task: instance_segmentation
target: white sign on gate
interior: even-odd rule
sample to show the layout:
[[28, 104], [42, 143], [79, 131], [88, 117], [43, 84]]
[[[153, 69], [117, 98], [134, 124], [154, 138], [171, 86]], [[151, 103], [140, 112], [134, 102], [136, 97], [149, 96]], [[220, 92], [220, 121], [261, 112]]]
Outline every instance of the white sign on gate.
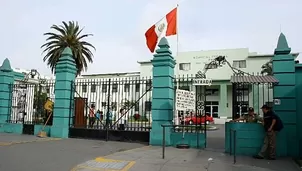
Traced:
[[176, 110], [182, 110], [184, 111], [193, 110], [194, 112], [195, 108], [195, 101], [196, 97], [195, 96], [195, 92], [193, 91], [181, 90], [177, 89], [176, 92]]
[[212, 79], [198, 78], [193, 80], [193, 85], [201, 85], [210, 86], [212, 83]]

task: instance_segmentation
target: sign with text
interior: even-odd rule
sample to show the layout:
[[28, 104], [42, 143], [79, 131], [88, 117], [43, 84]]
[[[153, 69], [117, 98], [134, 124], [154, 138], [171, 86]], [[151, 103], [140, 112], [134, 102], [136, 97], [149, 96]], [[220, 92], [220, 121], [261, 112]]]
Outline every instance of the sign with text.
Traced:
[[193, 110], [194, 112], [195, 108], [195, 101], [196, 97], [195, 96], [195, 92], [192, 91], [182, 90], [177, 89], [176, 92], [176, 110], [185, 110], [183, 111]]
[[212, 83], [212, 79], [198, 78], [193, 80], [193, 85], [201, 85], [210, 86]]

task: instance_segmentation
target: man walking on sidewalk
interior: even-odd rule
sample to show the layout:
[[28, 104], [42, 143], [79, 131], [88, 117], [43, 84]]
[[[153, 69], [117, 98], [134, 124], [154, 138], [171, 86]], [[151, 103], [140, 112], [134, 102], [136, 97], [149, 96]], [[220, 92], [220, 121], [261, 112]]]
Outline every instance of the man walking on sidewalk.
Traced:
[[274, 113], [269, 106], [265, 105], [262, 106], [263, 116], [263, 123], [266, 134], [264, 139], [264, 143], [262, 147], [260, 153], [259, 151], [258, 155], [254, 156], [254, 158], [259, 159], [264, 159], [265, 155], [266, 157], [266, 153], [268, 150], [268, 159], [271, 160], [275, 160], [276, 158], [276, 136], [277, 132], [282, 131], [280, 130], [284, 127], [283, 126], [281, 119]]

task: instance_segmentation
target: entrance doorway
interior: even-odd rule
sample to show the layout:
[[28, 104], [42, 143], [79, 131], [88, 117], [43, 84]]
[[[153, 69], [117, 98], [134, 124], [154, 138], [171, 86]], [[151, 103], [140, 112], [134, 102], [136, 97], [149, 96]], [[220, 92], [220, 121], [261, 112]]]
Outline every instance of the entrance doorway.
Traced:
[[218, 109], [219, 103], [218, 101], [207, 101], [206, 103], [205, 112], [206, 114], [214, 118], [218, 118], [219, 117], [218, 113]]

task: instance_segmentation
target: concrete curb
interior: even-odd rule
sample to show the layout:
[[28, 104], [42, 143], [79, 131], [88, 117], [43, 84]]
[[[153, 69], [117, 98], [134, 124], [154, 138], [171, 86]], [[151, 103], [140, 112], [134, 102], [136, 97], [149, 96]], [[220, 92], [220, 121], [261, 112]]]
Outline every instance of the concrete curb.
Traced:
[[43, 142], [52, 141], [63, 140], [60, 138], [42, 138], [40, 139], [33, 140], [27, 141], [23, 141], [7, 142], [0, 142], [0, 146], [9, 146], [19, 144], [31, 143], [36, 142]]

